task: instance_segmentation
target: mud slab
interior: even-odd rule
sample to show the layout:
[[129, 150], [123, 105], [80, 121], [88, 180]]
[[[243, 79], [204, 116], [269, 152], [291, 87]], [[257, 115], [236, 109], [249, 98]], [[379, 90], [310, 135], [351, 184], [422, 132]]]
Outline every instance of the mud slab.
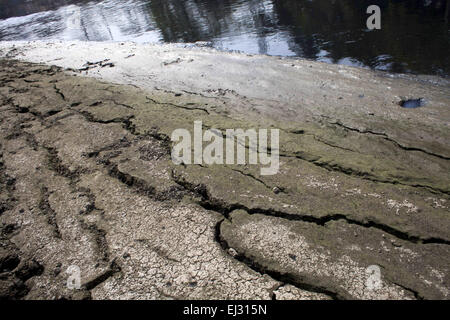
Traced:
[[[430, 77], [398, 76], [307, 61], [219, 52], [202, 48], [186, 48], [174, 45], [95, 44], [71, 43], [0, 43], [1, 53], [9, 58], [0, 61], [1, 228], [1, 298], [48, 299], [404, 299], [449, 299], [449, 218], [450, 96], [446, 80]], [[194, 120], [202, 120], [205, 127], [223, 130], [230, 128], [280, 128], [280, 172], [273, 176], [260, 176], [259, 166], [201, 165], [174, 166], [170, 158], [170, 133], [176, 128], [192, 129]], [[81, 290], [67, 289], [68, 267], [77, 265], [81, 272]], [[426, 98], [426, 107], [408, 110], [399, 106], [403, 99]], [[380, 267], [381, 283], [371, 287], [368, 266]], [[34, 64], [12, 58], [59, 65]]]

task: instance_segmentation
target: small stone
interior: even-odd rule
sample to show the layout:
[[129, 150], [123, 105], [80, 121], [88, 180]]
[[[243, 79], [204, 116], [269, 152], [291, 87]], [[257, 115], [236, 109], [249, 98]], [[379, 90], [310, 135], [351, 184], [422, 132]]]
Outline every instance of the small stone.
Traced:
[[53, 271], [54, 276], [56, 276], [60, 274], [61, 272], [62, 265], [61, 263], [57, 263], [55, 269]]
[[122, 257], [125, 259], [126, 259], [130, 258], [130, 254], [126, 252], [127, 253], [124, 253]]
[[8, 235], [12, 233], [20, 227], [16, 224], [8, 224], [4, 226], [2, 232], [6, 235]]
[[5, 256], [1, 256], [0, 259], [0, 272], [8, 272], [13, 270], [19, 265], [20, 261], [20, 259], [18, 255], [14, 253], [10, 253], [12, 254], [6, 254]]
[[401, 244], [396, 243], [395, 240], [391, 240], [391, 244], [396, 247], [401, 247]]
[[15, 273], [16, 276], [23, 281], [25, 281], [34, 276], [37, 276], [42, 274], [44, 270], [44, 267], [36, 261], [34, 260], [30, 260], [21, 265]]
[[228, 252], [232, 257], [236, 257], [238, 254], [236, 250], [232, 248], [230, 248], [229, 247]]

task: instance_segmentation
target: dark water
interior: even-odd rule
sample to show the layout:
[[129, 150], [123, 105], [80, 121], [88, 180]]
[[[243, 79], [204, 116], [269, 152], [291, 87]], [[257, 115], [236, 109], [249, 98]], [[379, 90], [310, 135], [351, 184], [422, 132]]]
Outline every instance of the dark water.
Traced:
[[[215, 48], [273, 55], [294, 56], [334, 63], [353, 65], [397, 72], [432, 74], [448, 77], [450, 73], [450, 0], [260, 0], [113, 0], [99, 1], [67, 0], [0, 0], [0, 40], [26, 40], [49, 39], [105, 41], [170, 42], [185, 42], [210, 41]], [[382, 14], [381, 30], [366, 30], [366, 8], [372, 4], [380, 5]]]

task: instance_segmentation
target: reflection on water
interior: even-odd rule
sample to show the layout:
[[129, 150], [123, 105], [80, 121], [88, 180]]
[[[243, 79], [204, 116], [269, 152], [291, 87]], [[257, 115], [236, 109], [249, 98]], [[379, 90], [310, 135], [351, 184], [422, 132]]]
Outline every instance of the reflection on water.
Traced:
[[[247, 0], [111, 0], [99, 1], [67, 0], [0, 0], [0, 40], [26, 40], [49, 39], [105, 41], [117, 41], [132, 40], [138, 42], [185, 42], [210, 41], [217, 48], [263, 54], [304, 57], [321, 61], [359, 66], [396, 72], [405, 72], [434, 74], [450, 76], [450, 32], [449, 28], [450, 10], [450, 0]], [[382, 13], [382, 30], [366, 30], [366, 8], [372, 4], [380, 5]]]

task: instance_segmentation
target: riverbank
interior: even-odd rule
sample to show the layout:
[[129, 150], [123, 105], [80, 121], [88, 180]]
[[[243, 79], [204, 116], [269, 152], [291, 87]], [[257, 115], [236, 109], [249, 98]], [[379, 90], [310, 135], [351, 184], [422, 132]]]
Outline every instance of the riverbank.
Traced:
[[[348, 67], [301, 60], [218, 52], [208, 48], [187, 48], [175, 45], [138, 45], [127, 43], [1, 43], [1, 73], [2, 225], [3, 296], [31, 298], [158, 299], [170, 298], [223, 299], [343, 298], [382, 299], [448, 298], [449, 212], [450, 109], [447, 80], [431, 77], [397, 76]], [[191, 129], [197, 119], [210, 128], [280, 128], [280, 172], [273, 176], [260, 176], [258, 166], [200, 165], [175, 166], [170, 159], [170, 134], [177, 128]], [[82, 290], [67, 289], [67, 268], [73, 264], [81, 269]], [[375, 265], [381, 267], [382, 285], [374, 289], [367, 286], [367, 267]], [[398, 106], [402, 99], [423, 98], [427, 100], [425, 108], [407, 109]]]

